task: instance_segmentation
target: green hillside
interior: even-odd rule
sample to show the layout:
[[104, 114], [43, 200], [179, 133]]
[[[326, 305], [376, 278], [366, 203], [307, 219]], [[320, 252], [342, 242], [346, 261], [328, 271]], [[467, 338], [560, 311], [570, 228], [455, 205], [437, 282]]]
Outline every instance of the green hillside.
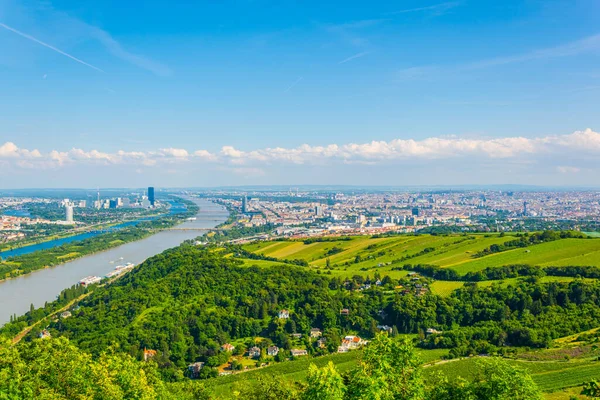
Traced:
[[[423, 274], [410, 274], [403, 266], [421, 258], [449, 270], [458, 261], [476, 262], [507, 256], [520, 250], [504, 244], [519, 237], [478, 235], [424, 236], [372, 237], [324, 239], [316, 242], [282, 241], [201, 247], [186, 244], [151, 258], [120, 279], [102, 287], [94, 287], [67, 307], [72, 315], [67, 318], [50, 317], [24, 334], [24, 340], [13, 348], [35, 344], [42, 328], [55, 339], [68, 339], [68, 351], [80, 351], [89, 377], [102, 365], [97, 362], [113, 352], [134, 371], [143, 368], [144, 350], [152, 350], [152, 379], [141, 384], [157, 393], [190, 385], [215, 398], [227, 398], [261, 387], [275, 375], [280, 383], [304, 391], [303, 383], [310, 382], [309, 364], [326, 369], [330, 360], [338, 373], [352, 376], [362, 364], [357, 362], [382, 329], [397, 341], [407, 339], [421, 357], [426, 385], [436, 385], [432, 374], [438, 370], [451, 381], [460, 376], [480, 385], [479, 377], [486, 369], [476, 360], [491, 358], [478, 355], [491, 355], [509, 360], [509, 366], [526, 370], [536, 385], [555, 400], [561, 391], [579, 386], [599, 376], [597, 343], [600, 339], [600, 281], [572, 276], [535, 275], [475, 282], [433, 280]], [[587, 251], [599, 243], [596, 239], [565, 238], [525, 246], [530, 253], [548, 260], [547, 251], [564, 258], [577, 242]], [[0, 336], [10, 340], [29, 323], [34, 325], [36, 312], [27, 319], [18, 319], [0, 329]], [[22, 353], [10, 355], [17, 361], [0, 364], [0, 376], [6, 376], [29, 351], [25, 346]], [[37, 377], [31, 379], [41, 385], [59, 385]], [[110, 382], [115, 391], [128, 389], [120, 382]], [[278, 355], [266, 355], [268, 347], [278, 347]], [[261, 354], [254, 356], [249, 351], [256, 346]], [[226, 343], [236, 347], [231, 351], [222, 348]], [[360, 345], [347, 349], [355, 338]], [[588, 274], [598, 273], [598, 269], [587, 269]], [[546, 253], [534, 251], [535, 247], [546, 249]], [[194, 372], [189, 365], [202, 365]], [[34, 353], [28, 362], [38, 362]], [[50, 303], [49, 309], [59, 309]], [[57, 356], [66, 348], [60, 347]]]
[[356, 274], [367, 275], [377, 271], [395, 277], [403, 276], [405, 272], [396, 270], [406, 264], [416, 265], [421, 264], [433, 265], [454, 270], [459, 274], [479, 271], [487, 268], [518, 264], [526, 264], [534, 266], [600, 266], [600, 239], [593, 238], [567, 238], [520, 247], [481, 256], [482, 252], [494, 245], [500, 245], [517, 239], [517, 235], [479, 234], [434, 236], [428, 235], [403, 235], [388, 237], [359, 236], [347, 238], [327, 238], [327, 241], [317, 242], [298, 240], [253, 243], [245, 245], [244, 249], [259, 255], [280, 260], [303, 260], [316, 269], [323, 269], [329, 263], [330, 271], [336, 275], [349, 276]]

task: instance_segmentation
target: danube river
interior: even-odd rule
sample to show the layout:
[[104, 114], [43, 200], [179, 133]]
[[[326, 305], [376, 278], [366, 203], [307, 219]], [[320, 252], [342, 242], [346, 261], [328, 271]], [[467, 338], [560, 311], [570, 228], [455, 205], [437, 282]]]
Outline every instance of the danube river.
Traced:
[[15, 314], [19, 316], [27, 312], [33, 303], [36, 308], [43, 306], [45, 302], [53, 301], [62, 290], [75, 284], [81, 279], [89, 275], [103, 276], [112, 271], [118, 265], [130, 262], [136, 264], [143, 262], [144, 260], [165, 250], [176, 246], [186, 240], [196, 238], [204, 233], [200, 229], [212, 228], [226, 220], [229, 214], [226, 209], [221, 206], [203, 199], [189, 198], [200, 207], [196, 220], [188, 221], [176, 226], [176, 230], [166, 230], [138, 241], [128, 243], [112, 249], [87, 256], [55, 267], [39, 270], [23, 276], [0, 282], [0, 326], [9, 321], [11, 315]]

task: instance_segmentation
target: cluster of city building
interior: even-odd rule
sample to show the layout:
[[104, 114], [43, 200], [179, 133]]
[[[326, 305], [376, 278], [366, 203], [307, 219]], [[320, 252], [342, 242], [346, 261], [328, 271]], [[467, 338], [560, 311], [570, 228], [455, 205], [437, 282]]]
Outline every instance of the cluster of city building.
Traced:
[[[126, 208], [138, 208], [149, 209], [160, 205], [155, 198], [155, 187], [148, 187], [146, 194], [109, 198], [101, 198], [100, 191], [98, 191], [96, 200], [92, 201], [84, 199], [73, 200], [68, 198], [58, 201], [54, 199], [35, 197], [0, 197], [0, 243], [22, 239], [27, 236], [25, 232], [27, 226], [42, 224], [55, 225], [64, 225], [69, 229], [74, 225], [78, 224], [74, 217], [75, 208], [91, 210], [88, 213], [94, 210]], [[46, 219], [33, 216], [26, 210], [29, 203], [39, 204], [56, 207], [58, 205], [64, 208], [64, 219]]]
[[148, 187], [147, 195], [135, 198], [133, 201], [130, 197], [124, 197], [108, 198], [102, 199], [99, 191], [98, 191], [96, 200], [92, 202], [85, 200], [72, 201], [69, 199], [65, 199], [60, 203], [65, 209], [65, 221], [68, 223], [74, 223], [73, 212], [75, 207], [82, 208], [92, 207], [96, 209], [102, 209], [133, 208], [152, 208], [156, 206], [155, 192], [154, 187]]
[[2, 215], [0, 215], [0, 243], [3, 243], [25, 238], [26, 235], [21, 231], [24, 226], [41, 224], [62, 224], [62, 221], [51, 221], [39, 218], [35, 218], [26, 213], [17, 209], [28, 203], [37, 201], [31, 198], [14, 198], [10, 197], [0, 198], [0, 211]]
[[451, 226], [485, 230], [514, 230], [513, 222], [527, 220], [562, 221], [600, 221], [600, 192], [592, 191], [522, 192], [499, 191], [396, 192], [353, 193], [291, 192], [212, 193], [219, 202], [239, 211], [238, 223], [246, 227], [272, 224], [278, 227], [277, 233], [281, 235], [318, 234], [325, 232], [376, 233], [391, 231], [410, 232], [433, 226]]

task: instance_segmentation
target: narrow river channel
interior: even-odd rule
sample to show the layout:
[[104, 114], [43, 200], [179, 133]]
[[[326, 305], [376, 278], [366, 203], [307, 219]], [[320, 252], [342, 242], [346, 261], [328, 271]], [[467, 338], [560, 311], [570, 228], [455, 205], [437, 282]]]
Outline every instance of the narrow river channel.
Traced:
[[16, 314], [20, 316], [29, 310], [31, 304], [38, 308], [48, 301], [53, 301], [62, 290], [75, 284], [82, 278], [92, 275], [103, 276], [112, 271], [116, 266], [130, 262], [136, 264], [143, 262], [144, 260], [165, 250], [176, 246], [188, 239], [193, 239], [205, 233], [200, 229], [212, 228], [226, 220], [229, 214], [224, 207], [203, 199], [189, 198], [200, 207], [196, 220], [183, 222], [173, 230], [163, 231], [138, 241], [125, 244], [119, 247], [84, 257], [55, 267], [39, 270], [27, 275], [0, 282], [0, 326], [9, 321], [11, 315]]

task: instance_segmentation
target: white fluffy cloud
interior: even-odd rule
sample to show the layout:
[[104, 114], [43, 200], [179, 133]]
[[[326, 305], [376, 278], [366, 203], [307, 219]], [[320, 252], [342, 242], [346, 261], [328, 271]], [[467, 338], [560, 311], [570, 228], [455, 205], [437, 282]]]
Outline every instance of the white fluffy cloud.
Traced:
[[41, 158], [42, 157], [41, 153], [37, 150], [33, 150], [19, 149], [13, 142], [7, 142], [0, 146], [0, 159], [16, 158], [25, 159]]
[[[129, 165], [138, 168], [144, 166], [149, 167], [161, 164], [186, 163], [214, 163], [218, 165], [234, 167], [246, 171], [266, 165], [288, 164], [295, 165], [324, 165], [334, 163], [378, 164], [398, 162], [417, 159], [430, 160], [469, 158], [523, 161], [535, 161], [537, 157], [563, 157], [572, 156], [577, 159], [588, 157], [596, 157], [600, 155], [600, 134], [588, 129], [569, 134], [528, 138], [518, 137], [468, 139], [456, 137], [433, 137], [420, 140], [410, 139], [397, 139], [389, 141], [373, 141], [365, 143], [331, 144], [327, 146], [311, 146], [306, 144], [293, 148], [276, 147], [244, 151], [231, 146], [223, 146], [220, 151], [214, 153], [207, 150], [189, 150], [178, 148], [163, 148], [156, 151], [119, 151], [110, 153], [94, 150], [73, 149], [69, 150], [54, 150], [44, 154], [36, 150], [21, 149], [12, 142], [7, 142], [0, 146], [0, 161], [6, 164], [22, 167], [56, 168], [71, 165], [83, 164], [104, 165]], [[563, 173], [573, 173], [580, 169], [576, 166], [557, 166], [556, 171]]]

